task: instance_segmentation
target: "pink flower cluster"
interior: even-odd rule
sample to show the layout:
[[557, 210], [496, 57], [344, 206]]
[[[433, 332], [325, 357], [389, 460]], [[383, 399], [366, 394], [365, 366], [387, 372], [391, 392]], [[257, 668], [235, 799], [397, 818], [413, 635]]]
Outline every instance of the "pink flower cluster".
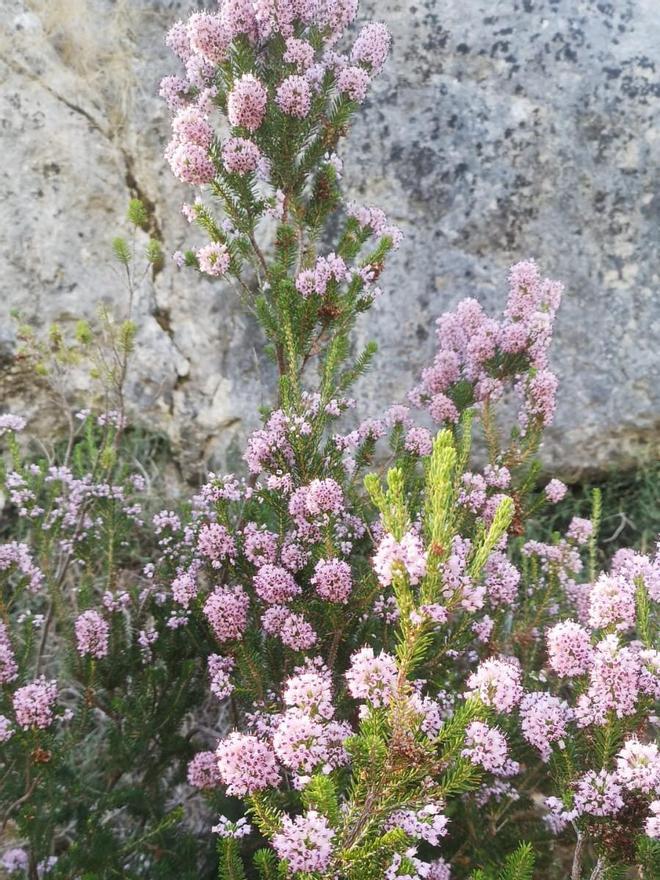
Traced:
[[636, 613], [635, 600], [636, 584], [619, 575], [612, 575], [602, 574], [593, 586], [589, 594], [589, 624], [594, 629], [605, 629], [612, 627], [624, 631], [633, 627], [635, 623]]
[[296, 288], [303, 297], [307, 299], [314, 295], [325, 296], [329, 286], [332, 282], [339, 284], [348, 279], [350, 275], [343, 259], [332, 252], [326, 257], [322, 257], [318, 259], [314, 268], [304, 270], [296, 277]]
[[285, 860], [291, 872], [313, 872], [325, 870], [329, 865], [332, 853], [332, 841], [335, 834], [325, 817], [314, 810], [309, 810], [303, 815], [292, 819], [287, 815], [283, 816], [281, 830], [273, 838], [273, 846], [280, 859]]
[[12, 702], [18, 725], [25, 730], [32, 728], [44, 729], [50, 726], [54, 719], [54, 707], [58, 694], [57, 683], [52, 680], [46, 680], [43, 676], [16, 690], [12, 697]]
[[78, 653], [82, 656], [89, 656], [95, 659], [101, 659], [108, 655], [110, 628], [108, 623], [96, 610], [89, 610], [82, 613], [75, 622], [75, 630]]
[[294, 786], [300, 788], [307, 782], [314, 771], [320, 770], [327, 772], [346, 763], [348, 758], [342, 743], [352, 733], [349, 725], [332, 720], [314, 717], [301, 709], [293, 707], [286, 710], [277, 721], [273, 735], [273, 746], [278, 759], [283, 766], [294, 773]]
[[302, 119], [308, 115], [311, 108], [311, 88], [306, 78], [298, 75], [293, 75], [286, 78], [279, 86], [277, 90], [276, 103], [284, 115]]
[[399, 810], [392, 814], [387, 824], [388, 828], [399, 828], [415, 841], [422, 840], [434, 846], [439, 846], [441, 838], [447, 834], [448, 818], [442, 813], [442, 807], [436, 803], [430, 803], [419, 809], [415, 810]]
[[402, 240], [403, 236], [401, 230], [390, 223], [384, 211], [378, 207], [370, 206], [362, 206], [355, 202], [350, 202], [347, 207], [347, 212], [348, 216], [356, 220], [360, 226], [368, 231], [375, 236], [381, 238], [386, 237], [391, 239], [394, 247], [398, 247]]
[[273, 605], [285, 603], [301, 593], [301, 589], [292, 576], [286, 569], [276, 565], [266, 564], [260, 568], [253, 580], [255, 591], [264, 602]]
[[279, 637], [284, 645], [295, 651], [302, 651], [307, 650], [315, 645], [317, 641], [317, 634], [309, 622], [305, 619], [303, 615], [281, 605], [273, 605], [264, 612], [261, 619], [262, 628], [266, 634]]
[[352, 576], [350, 566], [344, 561], [335, 558], [320, 560], [317, 564], [311, 582], [319, 596], [328, 601], [336, 603], [347, 603], [352, 589]]
[[548, 370], [548, 354], [554, 319], [561, 299], [562, 287], [556, 282], [542, 279], [536, 265], [530, 261], [513, 266], [509, 278], [509, 297], [503, 319], [499, 322], [487, 316], [477, 300], [467, 299], [460, 303], [455, 311], [444, 315], [438, 320], [437, 337], [439, 346], [433, 366], [423, 372], [420, 384], [411, 393], [411, 401], [418, 406], [425, 406], [436, 422], [455, 422], [459, 415], [453, 396], [455, 388], [460, 381], [472, 385], [474, 402], [483, 403], [499, 399], [508, 383], [520, 393], [523, 403], [520, 420], [524, 429], [532, 421], [543, 426], [550, 424], [555, 408], [556, 377]]
[[236, 81], [227, 98], [227, 114], [229, 121], [233, 126], [246, 129], [252, 133], [259, 129], [265, 117], [268, 100], [268, 94], [264, 85], [253, 74], [245, 74]]
[[9, 432], [16, 433], [20, 433], [25, 428], [26, 422], [25, 418], [8, 413], [0, 414], [0, 437]]
[[396, 691], [397, 677], [398, 673], [395, 658], [383, 651], [376, 656], [372, 647], [366, 646], [352, 655], [349, 669], [346, 674], [346, 679], [350, 693], [354, 698], [367, 701], [376, 708], [387, 705]]
[[168, 146], [165, 156], [175, 176], [183, 182], [193, 185], [202, 185], [211, 183], [216, 175], [216, 169], [208, 154], [208, 148], [194, 142], [180, 140], [176, 137]]
[[241, 586], [237, 585], [233, 587], [223, 586], [216, 587], [206, 600], [203, 610], [216, 638], [220, 642], [237, 640], [241, 638], [247, 626], [250, 599]]
[[28, 589], [34, 593], [38, 592], [43, 584], [43, 573], [33, 561], [31, 551], [26, 544], [14, 541], [0, 545], [0, 571], [7, 571], [13, 568], [28, 581]]
[[388, 56], [391, 44], [391, 35], [385, 26], [378, 22], [371, 22], [362, 28], [356, 40], [351, 53], [351, 61], [355, 64], [366, 65], [373, 73], [377, 73], [383, 68]]
[[561, 750], [563, 748], [568, 726], [573, 717], [572, 711], [565, 701], [548, 693], [536, 692], [524, 695], [520, 705], [521, 727], [523, 735], [528, 742], [539, 750], [544, 761], [548, 761], [552, 752], [551, 745], [556, 742]]
[[261, 157], [261, 152], [255, 143], [247, 138], [235, 137], [227, 140], [224, 144], [222, 150], [222, 157], [225, 168], [231, 173], [235, 173], [241, 175], [257, 171]]
[[390, 586], [397, 575], [407, 576], [411, 584], [416, 585], [425, 576], [427, 568], [427, 557], [421, 539], [417, 533], [409, 531], [398, 542], [391, 534], [385, 534], [380, 542], [373, 559], [373, 566], [381, 586], [386, 587]]
[[570, 620], [556, 624], [547, 633], [547, 646], [549, 663], [554, 672], [561, 677], [574, 677], [587, 673], [593, 664], [593, 649], [588, 632], [579, 624]]
[[231, 258], [227, 248], [224, 244], [211, 243], [200, 248], [196, 254], [200, 270], [204, 273], [213, 277], [221, 277], [225, 275], [229, 269], [231, 264]]
[[476, 671], [468, 679], [468, 696], [478, 696], [485, 705], [503, 713], [510, 713], [523, 697], [523, 691], [521, 683], [522, 672], [520, 666], [516, 660], [511, 658], [492, 658], [482, 662]]
[[231, 673], [235, 664], [233, 658], [229, 657], [224, 657], [214, 654], [208, 657], [208, 671], [210, 682], [210, 690], [218, 700], [223, 700], [230, 696], [234, 689], [234, 686], [231, 680]]
[[7, 628], [4, 622], [0, 621], [0, 684], [6, 684], [15, 680], [18, 674], [18, 667], [12, 647]]
[[220, 775], [229, 795], [241, 797], [279, 785], [280, 774], [272, 747], [267, 743], [257, 737], [239, 732], [233, 732], [219, 743], [216, 752], [217, 765]]
[[222, 778], [219, 770], [216, 756], [214, 752], [210, 751], [205, 751], [197, 754], [190, 762], [187, 769], [187, 779], [190, 785], [201, 790], [209, 790], [218, 788], [222, 782]]
[[485, 770], [497, 775], [503, 773], [507, 770], [508, 758], [508, 746], [505, 737], [498, 729], [490, 727], [482, 722], [475, 721], [469, 724], [466, 730], [465, 741], [465, 746], [461, 754], [470, 760], [473, 764], [482, 766]]

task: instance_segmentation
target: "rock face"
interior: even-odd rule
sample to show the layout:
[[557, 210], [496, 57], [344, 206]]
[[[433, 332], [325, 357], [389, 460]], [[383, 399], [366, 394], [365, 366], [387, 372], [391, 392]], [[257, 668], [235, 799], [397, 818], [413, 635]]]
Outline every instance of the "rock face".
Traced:
[[[407, 234], [382, 283], [386, 291], [362, 335], [376, 338], [382, 346], [377, 368], [361, 383], [362, 415], [376, 414], [386, 403], [401, 400], [434, 349], [434, 318], [464, 295], [475, 296], [495, 311], [501, 307], [508, 264], [533, 255], [548, 275], [565, 280], [567, 289], [553, 358], [563, 386], [556, 424], [545, 443], [545, 461], [569, 475], [648, 460], [660, 453], [660, 299], [659, 288], [660, 28], [657, 0], [421, 0], [415, 3], [376, 0], [362, 3], [362, 16], [378, 15], [395, 33], [393, 57], [351, 134], [344, 183], [352, 196], [382, 206]], [[121, 229], [128, 197], [139, 196], [154, 205], [154, 230], [167, 252], [196, 243], [178, 208], [190, 193], [174, 180], [161, 156], [170, 132], [165, 107], [156, 95], [159, 78], [177, 67], [161, 42], [169, 25], [198, 4], [176, 0], [1, 0], [2, 168], [0, 175], [0, 222], [4, 268], [0, 280], [0, 359], [9, 357], [16, 341], [9, 308], [42, 325], [93, 314], [100, 299], [124, 309], [127, 296], [109, 256], [109, 242]], [[231, 291], [167, 264], [152, 282], [142, 285], [137, 301], [138, 349], [129, 390], [131, 403], [150, 425], [168, 434], [186, 474], [213, 463], [235, 468], [246, 433], [258, 424], [257, 407], [270, 401], [272, 370], [259, 351], [258, 333]], [[45, 419], [41, 392], [11, 371], [0, 388], [4, 408], [32, 412], [34, 424]]]

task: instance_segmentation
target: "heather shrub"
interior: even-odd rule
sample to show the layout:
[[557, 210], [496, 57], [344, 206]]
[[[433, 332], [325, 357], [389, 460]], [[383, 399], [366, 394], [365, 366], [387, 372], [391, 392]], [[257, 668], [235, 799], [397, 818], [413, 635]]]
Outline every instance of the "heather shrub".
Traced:
[[[130, 306], [139, 293], [141, 232], [147, 216], [138, 202], [128, 211], [136, 235], [113, 242], [128, 288], [128, 315], [77, 326], [73, 339], [55, 329], [46, 342], [24, 331], [24, 353], [59, 393], [71, 430], [54, 449], [20, 441], [26, 424], [17, 414], [0, 416], [7, 452], [2, 483], [9, 515], [0, 550], [0, 720], [4, 871], [15, 877], [169, 877], [481, 880], [532, 878], [658, 877], [660, 850], [660, 757], [654, 737], [660, 687], [658, 640], [660, 558], [624, 548], [599, 572], [600, 496], [595, 492], [589, 517], [575, 517], [561, 534], [542, 527], [567, 492], [563, 482], [543, 476], [535, 456], [554, 412], [557, 381], [550, 364], [552, 332], [563, 289], [527, 260], [511, 268], [501, 316], [491, 316], [473, 299], [437, 319], [435, 357], [411, 385], [409, 400], [384, 403], [380, 417], [363, 419], [352, 389], [377, 356], [375, 343], [355, 353], [351, 331], [378, 296], [388, 254], [406, 242], [382, 209], [342, 201], [340, 143], [390, 49], [390, 36], [378, 22], [352, 31], [358, 0], [224, 0], [216, 13], [202, 12], [174, 25], [166, 39], [186, 72], [164, 78], [160, 91], [172, 111], [172, 138], [165, 155], [176, 177], [196, 190], [183, 210], [196, 244], [174, 258], [181, 269], [221, 279], [257, 318], [278, 379], [277, 399], [247, 443], [242, 474], [212, 474], [188, 500], [171, 500], [137, 451], [123, 399], [135, 331]], [[77, 412], [64, 392], [66, 369], [87, 361], [99, 390]], [[145, 271], [163, 259], [156, 244], [147, 242]]]

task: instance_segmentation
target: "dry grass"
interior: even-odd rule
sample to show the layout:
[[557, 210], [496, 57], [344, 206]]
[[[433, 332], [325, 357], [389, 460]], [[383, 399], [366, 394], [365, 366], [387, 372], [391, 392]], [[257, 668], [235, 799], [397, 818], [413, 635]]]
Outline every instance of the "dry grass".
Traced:
[[131, 0], [117, 0], [109, 5], [92, 0], [27, 0], [27, 6], [40, 20], [45, 37], [64, 65], [84, 84], [94, 103], [101, 111], [108, 126], [115, 133], [121, 132], [129, 116], [135, 88], [134, 63], [136, 52], [134, 35], [137, 31], [139, 14]]

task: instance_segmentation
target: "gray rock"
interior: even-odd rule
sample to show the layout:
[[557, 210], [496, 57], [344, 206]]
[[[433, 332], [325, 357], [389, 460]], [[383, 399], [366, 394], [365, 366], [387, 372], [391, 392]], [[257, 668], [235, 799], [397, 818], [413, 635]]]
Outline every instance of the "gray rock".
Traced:
[[[361, 4], [364, 18], [375, 12], [395, 33], [393, 57], [352, 131], [344, 182], [350, 195], [383, 206], [407, 234], [382, 281], [386, 294], [357, 336], [376, 338], [382, 346], [377, 368], [360, 384], [364, 415], [375, 414], [388, 402], [401, 400], [434, 350], [433, 319], [463, 296], [476, 296], [494, 311], [502, 306], [507, 266], [533, 255], [546, 273], [567, 283], [553, 359], [563, 383], [557, 420], [543, 447], [546, 464], [568, 475], [644, 462], [660, 454], [660, 299], [658, 295], [660, 110], [660, 24], [656, 0], [580, 0], [421, 0], [415, 4], [380, 0]], [[196, 6], [182, 0], [1, 0], [0, 73], [2, 80], [0, 223], [5, 264], [0, 281], [0, 360], [6, 361], [15, 341], [8, 307], [41, 325], [93, 314], [99, 299], [123, 309], [127, 294], [107, 254], [131, 195], [154, 205], [154, 230], [168, 252], [195, 241], [178, 208], [190, 193], [174, 180], [161, 156], [169, 134], [167, 112], [156, 95], [159, 78], [177, 66], [161, 42], [168, 25]], [[135, 309], [141, 331], [128, 396], [147, 424], [169, 435], [184, 473], [192, 474], [208, 464], [236, 467], [244, 437], [258, 422], [258, 407], [272, 399], [273, 371], [261, 353], [257, 329], [230, 290], [168, 265], [141, 289]], [[41, 390], [12, 370], [1, 387], [3, 407], [30, 412], [35, 425], [48, 423]]]

